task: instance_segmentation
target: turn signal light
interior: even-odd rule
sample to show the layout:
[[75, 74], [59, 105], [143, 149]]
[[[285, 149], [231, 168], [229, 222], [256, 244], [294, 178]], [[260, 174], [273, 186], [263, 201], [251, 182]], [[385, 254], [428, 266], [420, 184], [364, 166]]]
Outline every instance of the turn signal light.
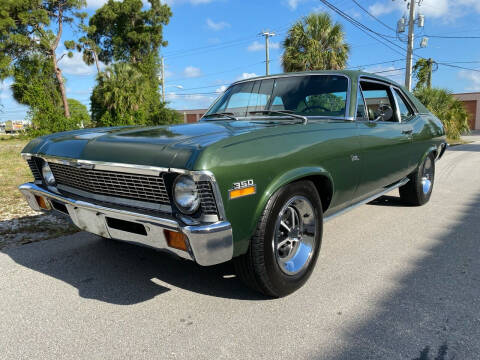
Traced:
[[229, 194], [230, 194], [230, 199], [232, 199], [244, 196], [255, 194], [256, 190], [255, 186], [249, 186], [251, 187], [247, 187], [239, 189], [231, 190]]
[[46, 199], [44, 197], [35, 195], [35, 198], [40, 208], [44, 209], [45, 210], [50, 210], [50, 206]]
[[174, 248], [184, 251], [187, 251], [186, 237], [183, 233], [167, 230], [165, 228], [164, 233], [168, 246]]

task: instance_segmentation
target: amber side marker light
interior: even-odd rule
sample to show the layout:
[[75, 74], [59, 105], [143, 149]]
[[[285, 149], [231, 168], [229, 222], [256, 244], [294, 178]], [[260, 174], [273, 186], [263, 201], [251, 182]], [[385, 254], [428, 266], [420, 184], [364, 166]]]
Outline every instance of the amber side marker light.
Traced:
[[230, 190], [229, 193], [230, 199], [233, 199], [249, 195], [255, 194], [256, 192], [256, 187], [254, 186], [249, 186], [251, 187], [247, 187], [240, 189]]
[[50, 210], [50, 205], [44, 197], [35, 195], [35, 198], [40, 208], [44, 209], [45, 210]]
[[165, 228], [164, 233], [168, 246], [174, 248], [185, 251], [187, 251], [186, 236], [182, 233], [181, 233], [174, 231], [166, 230]]

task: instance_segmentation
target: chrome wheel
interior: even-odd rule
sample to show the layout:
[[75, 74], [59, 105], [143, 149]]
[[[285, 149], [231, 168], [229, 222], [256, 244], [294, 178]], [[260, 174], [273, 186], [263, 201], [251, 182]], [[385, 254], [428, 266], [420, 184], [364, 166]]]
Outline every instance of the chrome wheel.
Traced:
[[310, 261], [315, 247], [317, 222], [313, 206], [307, 198], [302, 196], [293, 196], [282, 208], [277, 218], [273, 241], [273, 247], [278, 265], [283, 272], [288, 275], [294, 275], [306, 268]]
[[428, 194], [431, 190], [434, 171], [432, 164], [432, 160], [430, 156], [428, 156], [425, 161], [423, 168], [423, 171], [421, 181], [423, 192], [424, 194]]

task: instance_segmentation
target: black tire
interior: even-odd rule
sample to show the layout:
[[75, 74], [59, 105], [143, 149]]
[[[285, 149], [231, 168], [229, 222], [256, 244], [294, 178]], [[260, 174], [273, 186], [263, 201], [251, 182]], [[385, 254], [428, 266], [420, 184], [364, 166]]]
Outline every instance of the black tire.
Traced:
[[[271, 297], [280, 297], [288, 295], [301, 287], [309, 279], [317, 260], [321, 244], [323, 227], [323, 216], [321, 203], [319, 195], [315, 187], [311, 181], [299, 181], [287, 185], [278, 190], [269, 200], [260, 218], [254, 235], [251, 240], [248, 252], [234, 259], [234, 263], [237, 274], [242, 281], [253, 289]], [[285, 207], [293, 200], [308, 202], [309, 209], [313, 212], [315, 223], [308, 226], [315, 229], [314, 234], [301, 231], [299, 239], [309, 238], [311, 242], [306, 249], [311, 249], [308, 259], [297, 273], [285, 274], [286, 265], [282, 271], [279, 264], [277, 247], [279, 248], [278, 240], [274, 240], [278, 225], [282, 218], [279, 216], [285, 214]], [[297, 220], [301, 224], [298, 228], [307, 229], [308, 225], [304, 225], [305, 221], [313, 221], [305, 214], [296, 219], [304, 218], [308, 220]], [[291, 245], [290, 249], [294, 249], [294, 245]], [[301, 247], [297, 244], [296, 250]]]
[[[420, 206], [425, 204], [429, 201], [433, 189], [435, 174], [435, 163], [433, 154], [429, 154], [418, 168], [411, 174], [409, 176], [410, 182], [399, 188], [400, 198], [405, 203], [414, 206]], [[426, 189], [425, 180], [431, 181], [427, 192]]]

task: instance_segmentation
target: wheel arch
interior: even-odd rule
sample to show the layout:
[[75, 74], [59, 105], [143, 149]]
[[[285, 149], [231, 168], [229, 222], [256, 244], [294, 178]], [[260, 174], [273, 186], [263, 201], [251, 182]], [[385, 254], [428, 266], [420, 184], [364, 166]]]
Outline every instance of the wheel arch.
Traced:
[[332, 177], [328, 171], [321, 167], [304, 167], [300, 168], [292, 169], [273, 178], [265, 188], [256, 206], [248, 224], [246, 232], [242, 235], [241, 240], [236, 243], [236, 255], [244, 254], [248, 249], [250, 243], [250, 239], [256, 228], [259, 220], [270, 198], [282, 187], [291, 183], [302, 180], [308, 180], [312, 181], [319, 194], [322, 204], [322, 209], [324, 213], [329, 206], [335, 190]]
[[291, 183], [302, 180], [308, 180], [312, 181], [321, 199], [323, 212], [329, 207], [334, 191], [334, 185], [332, 177], [328, 171], [321, 167], [305, 167], [293, 169], [280, 175], [273, 179], [266, 188], [261, 197], [255, 210], [254, 217], [254, 223], [251, 229], [255, 229], [256, 223], [263, 212], [271, 196], [277, 192], [282, 187]]

